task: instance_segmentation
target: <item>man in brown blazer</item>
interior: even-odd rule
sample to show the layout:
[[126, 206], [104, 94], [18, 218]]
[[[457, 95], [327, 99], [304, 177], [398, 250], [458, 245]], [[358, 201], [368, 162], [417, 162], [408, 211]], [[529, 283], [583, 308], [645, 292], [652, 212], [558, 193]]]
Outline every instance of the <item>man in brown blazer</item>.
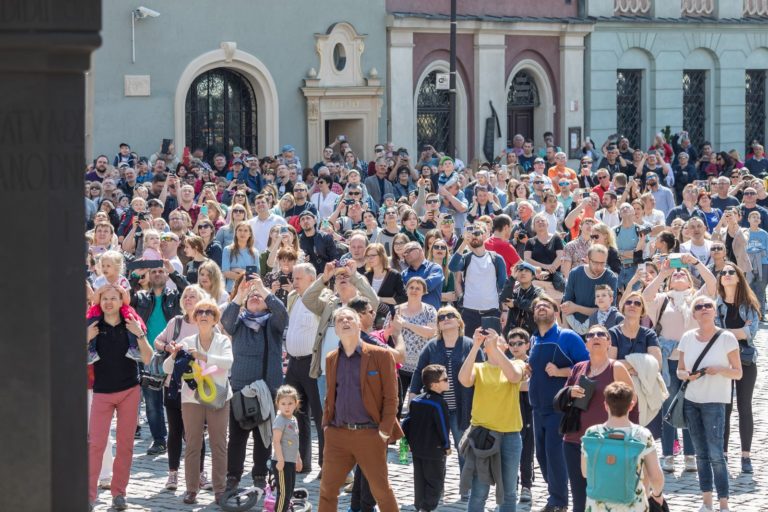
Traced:
[[334, 312], [334, 326], [340, 341], [339, 349], [329, 353], [326, 360], [326, 374], [327, 392], [322, 425], [325, 433], [324, 462], [320, 489], [319, 512], [337, 512], [339, 491], [349, 472], [357, 463], [368, 479], [371, 491], [382, 512], [394, 512], [399, 510], [393, 491], [388, 480], [387, 457], [387, 444], [401, 438], [403, 434], [396, 417], [398, 402], [397, 384], [394, 359], [390, 353], [384, 349], [362, 342], [359, 315], [349, 307], [342, 307]]

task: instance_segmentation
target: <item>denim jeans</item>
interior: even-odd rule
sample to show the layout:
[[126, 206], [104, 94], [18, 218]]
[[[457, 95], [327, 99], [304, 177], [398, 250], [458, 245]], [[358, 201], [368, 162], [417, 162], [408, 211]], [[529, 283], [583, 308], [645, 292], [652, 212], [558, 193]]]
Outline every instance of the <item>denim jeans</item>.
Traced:
[[[454, 446], [457, 454], [459, 454], [459, 443], [464, 433], [464, 429], [459, 428], [459, 413], [458, 409], [455, 409], [449, 412], [448, 425], [454, 442]], [[459, 455], [460, 472], [464, 464], [464, 460], [463, 456]]]
[[[668, 387], [669, 397], [664, 401], [662, 409], [662, 415], [666, 414], [673, 399], [676, 395], [680, 388], [682, 383], [677, 377], [676, 373], [678, 365], [678, 360], [667, 360], [670, 379], [670, 383]], [[677, 432], [677, 430], [666, 422], [663, 422], [662, 429], [662, 452], [663, 456], [669, 456], [673, 455], [673, 448], [674, 442]], [[683, 449], [685, 455], [695, 455], [694, 446], [689, 429], [683, 429]]]
[[685, 418], [695, 447], [699, 487], [702, 492], [712, 492], [714, 475], [714, 486], [717, 491], [718, 499], [724, 499], [729, 497], [729, 479], [723, 446], [723, 438], [725, 422], [725, 403], [696, 403], [685, 399], [684, 406]]
[[159, 390], [153, 390], [142, 387], [142, 392], [144, 399], [147, 419], [152, 437], [155, 442], [166, 444], [167, 431], [166, 427], [163, 402], [163, 391]]
[[621, 289], [626, 287], [629, 282], [636, 272], [637, 266], [634, 264], [628, 267], [622, 267], [619, 274], [618, 278], [618, 282], [617, 289]]
[[324, 410], [325, 406], [326, 392], [326, 376], [323, 372], [323, 374], [317, 378], [317, 382], [320, 399], [321, 408]]
[[[517, 482], [519, 465], [522, 449], [522, 440], [519, 432], [502, 433], [501, 452], [502, 479], [504, 488], [504, 503], [498, 507], [498, 512], [516, 512], [517, 498]], [[469, 512], [484, 512], [485, 504], [489, 494], [490, 488], [488, 484], [481, 482], [476, 474], [473, 479], [467, 510]]]

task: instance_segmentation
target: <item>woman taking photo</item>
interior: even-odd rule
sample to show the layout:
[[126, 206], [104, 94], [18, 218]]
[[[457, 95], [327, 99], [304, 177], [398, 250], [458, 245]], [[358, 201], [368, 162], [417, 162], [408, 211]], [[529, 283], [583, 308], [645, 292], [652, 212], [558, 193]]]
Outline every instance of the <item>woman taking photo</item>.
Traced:
[[441, 298], [441, 302], [447, 305], [451, 305], [456, 302], [461, 294], [461, 281], [457, 274], [449, 271], [448, 266], [448, 262], [450, 259], [450, 252], [447, 242], [440, 238], [432, 244], [427, 253], [427, 259], [432, 262], [437, 264], [442, 268], [444, 277]]
[[[273, 395], [283, 381], [282, 362], [282, 335], [287, 325], [288, 317], [286, 309], [282, 302], [266, 288], [258, 274], [253, 274], [250, 281], [243, 278], [237, 288], [235, 297], [224, 309], [220, 323], [231, 337], [234, 359], [230, 373], [230, 382], [234, 393], [258, 380], [264, 381]], [[243, 474], [248, 438], [253, 436], [253, 466], [251, 474], [255, 485], [261, 488], [265, 487], [268, 471], [267, 462], [271, 454], [271, 443], [262, 440], [258, 427], [251, 430], [243, 429], [230, 411], [229, 426], [229, 443], [227, 447], [227, 489], [236, 488]]]
[[[181, 385], [181, 378], [175, 380], [174, 387], [177, 391], [173, 394], [169, 392], [169, 385], [173, 377], [172, 371], [165, 383], [165, 390], [163, 398], [168, 428], [168, 438], [167, 442], [168, 456], [168, 476], [165, 487], [168, 490], [176, 490], [178, 486], [178, 473], [184, 436], [184, 426], [181, 407], [181, 398], [178, 392]], [[210, 300], [210, 296], [198, 285], [190, 285], [185, 288], [180, 299], [182, 314], [170, 320], [163, 331], [156, 338], [154, 344], [155, 350], [168, 352], [171, 345], [183, 339], [198, 334], [198, 328], [193, 318], [193, 312], [196, 304], [204, 300]], [[200, 488], [208, 490], [212, 488], [204, 471], [205, 441], [203, 440], [200, 453]]]
[[[753, 470], [750, 455], [754, 426], [752, 404], [753, 394], [757, 376], [757, 355], [754, 345], [754, 340], [761, 318], [759, 301], [748, 285], [741, 269], [731, 263], [727, 263], [719, 274], [717, 289], [717, 314], [715, 320], [717, 326], [730, 332], [738, 341], [743, 375], [741, 379], [735, 381], [736, 400], [739, 414], [739, 429], [741, 448], [741, 463], [742, 473], [752, 474]], [[727, 451], [730, 431], [730, 418], [733, 407], [731, 394], [726, 406], [724, 441], [724, 450]]]
[[127, 292], [118, 286], [106, 285], [95, 291], [93, 302], [101, 307], [98, 316], [90, 318], [87, 330], [87, 346], [94, 342], [99, 358], [93, 365], [93, 396], [89, 424], [89, 503], [92, 511], [98, 495], [98, 482], [101, 465], [113, 418], [117, 412], [116, 451], [111, 482], [112, 506], [117, 510], [127, 510], [126, 491], [129, 480], [141, 393], [138, 361], [126, 356], [130, 347], [138, 345], [143, 363], [149, 364], [152, 354], [141, 319], [132, 309], [122, 308], [127, 301]]
[[194, 284], [198, 283], [198, 273], [200, 266], [208, 260], [205, 254], [204, 243], [203, 239], [199, 236], [195, 235], [188, 235], [184, 238], [183, 247], [185, 256], [190, 259], [186, 266], [184, 274], [190, 284]]
[[406, 302], [407, 298], [402, 278], [399, 271], [391, 268], [383, 245], [378, 243], [369, 244], [365, 251], [365, 277], [379, 298], [379, 306], [376, 314], [375, 325], [381, 325], [385, 318], [394, 311], [394, 306]]
[[203, 243], [204, 250], [203, 252], [206, 257], [216, 262], [220, 267], [222, 263], [222, 247], [219, 242], [215, 240], [215, 230], [214, 225], [211, 220], [203, 220], [198, 222], [197, 228], [197, 232]]
[[402, 332], [406, 347], [406, 359], [399, 371], [402, 389], [407, 390], [410, 386], [412, 376], [417, 364], [419, 356], [424, 346], [436, 334], [436, 312], [433, 306], [422, 302], [422, 298], [428, 291], [426, 281], [419, 277], [411, 277], [405, 287], [407, 302], [395, 307], [395, 313], [388, 316], [384, 325], [385, 329], [390, 323], [393, 328]]
[[[742, 369], [738, 340], [729, 330], [719, 330], [715, 322], [717, 315], [715, 302], [708, 296], [697, 296], [691, 303], [692, 314], [698, 326], [682, 335], [679, 345], [679, 365], [676, 371], [677, 379], [689, 382], [685, 393], [684, 410], [686, 424], [695, 447], [699, 487], [703, 494], [703, 511], [713, 510], [713, 482], [718, 495], [720, 511], [728, 511], [729, 481], [723, 442], [723, 434], [725, 427], [725, 406], [731, 399], [732, 381], [742, 379]], [[692, 374], [693, 367], [708, 345], [712, 345]]]
[[[464, 322], [457, 310], [451, 306], [442, 306], [437, 313], [437, 336], [426, 344], [419, 355], [409, 390], [409, 401], [421, 392], [422, 387], [421, 372], [427, 366], [433, 364], [443, 365], [447, 369], [449, 389], [442, 394], [448, 405], [449, 414], [448, 423], [456, 450], [465, 430], [469, 427], [472, 406], [473, 388], [468, 388], [460, 385], [458, 379], [459, 372], [463, 363], [467, 359], [472, 347], [472, 339], [464, 336]], [[480, 363], [485, 360], [484, 354], [478, 351], [474, 361]], [[459, 457], [460, 466], [463, 466], [463, 457]]]
[[198, 285], [215, 301], [221, 306], [230, 299], [226, 291], [224, 285], [224, 278], [220, 268], [216, 263], [210, 260], [201, 265], [198, 270]]
[[[694, 288], [692, 276], [686, 268], [672, 269], [668, 259], [662, 264], [659, 274], [643, 291], [643, 297], [648, 311], [648, 315], [653, 321], [659, 336], [659, 343], [662, 353], [662, 374], [670, 396], [664, 403], [661, 415], [665, 415], [682, 382], [677, 377], [677, 372], [679, 357], [678, 344], [684, 333], [697, 327], [691, 306], [693, 299], [700, 294], [714, 296], [717, 289], [716, 279], [703, 264], [690, 254], [683, 254], [680, 261], [690, 268], [695, 266], [706, 285], [699, 291]], [[673, 445], [678, 431], [665, 421], [662, 426], [662, 469], [666, 472], [675, 472]], [[683, 444], [685, 459], [685, 471], [691, 472], [696, 470], [693, 445], [689, 430], [683, 429]], [[661, 286], [667, 280], [666, 290], [660, 294]]]
[[549, 233], [549, 222], [545, 213], [535, 215], [532, 222], [535, 235], [526, 244], [524, 254], [524, 260], [530, 264], [541, 269], [542, 275], [536, 276], [539, 280], [534, 283], [543, 289], [548, 295], [556, 300], [560, 300], [563, 294], [565, 283], [562, 275], [559, 271], [564, 251], [564, 245], [560, 237]]
[[233, 205], [229, 213], [230, 219], [230, 223], [217, 230], [215, 238], [222, 248], [231, 244], [234, 239], [234, 229], [236, 225], [249, 219], [249, 211], [247, 205]]
[[232, 291], [236, 279], [245, 273], [246, 267], [255, 266], [258, 273], [259, 265], [259, 253], [254, 247], [254, 240], [252, 230], [248, 223], [244, 222], [237, 225], [235, 229], [235, 237], [232, 244], [224, 248], [222, 256], [222, 270], [223, 274], [226, 279], [225, 290]]
[[184, 338], [179, 343], [171, 343], [168, 348], [171, 355], [164, 361], [163, 368], [167, 374], [172, 374], [177, 357], [182, 350], [202, 367], [217, 368], [211, 375], [216, 392], [227, 394], [224, 398], [214, 399], [215, 406], [201, 401], [198, 394], [201, 390], [199, 381], [197, 392], [190, 388], [187, 380], [182, 379], [181, 390], [181, 410], [187, 446], [185, 453], [185, 477], [186, 491], [183, 497], [184, 504], [195, 504], [200, 487], [200, 475], [201, 452], [206, 427], [212, 456], [212, 481], [216, 504], [218, 503], [226, 488], [227, 442], [227, 428], [232, 390], [228, 381], [227, 374], [233, 363], [232, 345], [228, 337], [215, 329], [221, 315], [216, 303], [210, 300], [203, 300], [196, 304], [192, 312], [192, 318], [197, 327], [198, 333]]
[[[562, 400], [559, 404], [567, 409], [574, 408], [579, 418], [579, 428], [565, 432], [563, 439], [563, 450], [571, 491], [573, 512], [585, 512], [587, 482], [581, 471], [581, 439], [587, 428], [606, 422], [608, 417], [604, 400], [604, 390], [611, 383], [621, 381], [633, 388], [633, 383], [628, 371], [623, 364], [609, 357], [609, 351], [611, 347], [611, 337], [608, 330], [600, 324], [591, 326], [585, 336], [589, 359], [575, 364], [566, 382]], [[593, 391], [585, 408], [575, 408], [572, 401], [585, 397], [585, 389], [578, 384], [584, 377], [594, 382]]]

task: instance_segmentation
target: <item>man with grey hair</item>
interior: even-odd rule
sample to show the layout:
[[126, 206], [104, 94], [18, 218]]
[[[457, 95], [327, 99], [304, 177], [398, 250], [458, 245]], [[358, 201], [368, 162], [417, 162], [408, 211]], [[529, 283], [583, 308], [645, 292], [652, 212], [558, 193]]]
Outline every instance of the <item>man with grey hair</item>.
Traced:
[[419, 277], [425, 280], [427, 284], [427, 293], [422, 297], [422, 302], [432, 305], [437, 311], [441, 306], [441, 297], [444, 279], [444, 274], [442, 268], [435, 263], [428, 261], [425, 257], [423, 248], [419, 242], [410, 242], [405, 245], [403, 253], [404, 258], [408, 266], [402, 273], [403, 281], [406, 286], [409, 280], [413, 277]]
[[285, 376], [285, 384], [293, 386], [299, 392], [301, 405], [297, 412], [297, 417], [299, 428], [299, 449], [303, 465], [302, 472], [308, 472], [312, 470], [311, 436], [310, 415], [315, 424], [318, 437], [319, 451], [318, 461], [322, 467], [324, 440], [322, 425], [322, 408], [317, 379], [310, 376], [310, 367], [316, 332], [319, 326], [320, 317], [311, 311], [303, 304], [302, 296], [317, 277], [314, 265], [307, 263], [301, 263], [294, 266], [293, 273], [293, 282], [294, 290], [289, 293], [287, 301], [289, 320], [285, 336], [285, 345], [288, 358], [287, 370]]
[[350, 235], [348, 239], [348, 245], [349, 251], [347, 254], [343, 255], [340, 261], [345, 264], [347, 261], [354, 260], [358, 273], [363, 274], [365, 273], [365, 254], [368, 243], [368, 238], [366, 232], [359, 230], [355, 230]]
[[713, 188], [712, 192], [711, 203], [712, 208], [720, 209], [723, 212], [730, 208], [738, 207], [740, 203], [738, 199], [729, 193], [731, 184], [728, 176], [722, 176], [715, 179], [712, 184]]
[[388, 169], [386, 157], [381, 156], [376, 158], [375, 165], [375, 174], [366, 178], [364, 183], [367, 190], [374, 203], [376, 211], [383, 203], [383, 197], [387, 194], [394, 194], [394, 189], [392, 183], [387, 179]]

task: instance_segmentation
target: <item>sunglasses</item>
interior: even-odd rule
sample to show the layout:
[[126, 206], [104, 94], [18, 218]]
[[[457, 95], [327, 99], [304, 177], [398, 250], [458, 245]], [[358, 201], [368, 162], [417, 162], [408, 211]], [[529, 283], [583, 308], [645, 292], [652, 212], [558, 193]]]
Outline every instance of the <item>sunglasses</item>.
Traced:
[[624, 305], [627, 306], [641, 307], [642, 306], [642, 302], [638, 300], [629, 300], [625, 301]]
[[590, 235], [590, 237], [591, 239], [596, 240], [600, 238], [600, 235], [598, 234], [594, 234]]
[[199, 229], [212, 229], [213, 227], [212, 225], [206, 224], [201, 224], [200, 226], [199, 224]]
[[447, 246], [443, 245], [433, 245], [432, 248], [433, 251], [438, 250], [442, 251], [446, 251], [447, 250]]
[[438, 382], [448, 382], [448, 378], [447, 377], [443, 377], [439, 379], [438, 378]]
[[757, 195], [757, 193], [755, 192], [744, 192], [743, 195], [746, 196]]
[[725, 250], [725, 248], [723, 247], [711, 247], [711, 251], [714, 252], [720, 252]]
[[443, 321], [447, 319], [456, 319], [457, 315], [454, 313], [444, 313], [446, 314], [441, 314], [437, 316], [437, 320], [439, 321]]
[[204, 316], [209, 316], [214, 317], [216, 313], [214, 310], [210, 309], [200, 309], [195, 312], [195, 317]]
[[599, 181], [600, 180], [607, 179], [610, 177], [608, 176], [598, 176]]
[[697, 311], [701, 311], [707, 309], [714, 309], [714, 305], [712, 303], [706, 302], [704, 303], [700, 303], [694, 306], [694, 310]]
[[535, 184], [543, 184], [546, 182], [538, 180], [533, 182]]
[[588, 340], [596, 338], [608, 338], [608, 334], [606, 332], [600, 331], [596, 331], [594, 332], [590, 332], [586, 333], [585, 338]]
[[736, 275], [736, 271], [732, 269], [730, 270], [723, 270], [721, 273], [721, 275], [732, 275], [730, 276]]
[[508, 346], [513, 347], [521, 347], [527, 344], [526, 343], [525, 341], [516, 341], [518, 342], [509, 341], [508, 344]]
[[439, 203], [439, 200], [435, 199], [431, 199], [426, 201], [427, 204], [435, 204]]
[[243, 216], [246, 212], [243, 210], [232, 210], [232, 213], [235, 214], [243, 214]]

